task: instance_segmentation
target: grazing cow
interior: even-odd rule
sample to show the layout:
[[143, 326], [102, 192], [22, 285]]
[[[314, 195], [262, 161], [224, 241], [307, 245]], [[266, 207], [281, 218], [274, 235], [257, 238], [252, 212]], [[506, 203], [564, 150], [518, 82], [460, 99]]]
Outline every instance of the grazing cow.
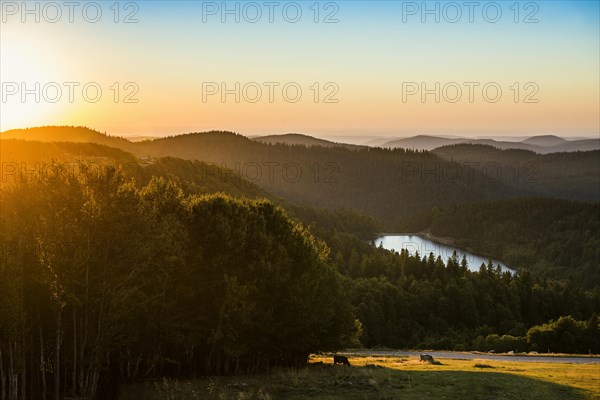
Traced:
[[334, 365], [337, 364], [341, 364], [345, 365], [350, 366], [350, 364], [348, 359], [346, 356], [338, 355], [334, 355]]
[[424, 362], [434, 363], [434, 359], [431, 355], [427, 354], [421, 354], [420, 357], [420, 361], [426, 361]]

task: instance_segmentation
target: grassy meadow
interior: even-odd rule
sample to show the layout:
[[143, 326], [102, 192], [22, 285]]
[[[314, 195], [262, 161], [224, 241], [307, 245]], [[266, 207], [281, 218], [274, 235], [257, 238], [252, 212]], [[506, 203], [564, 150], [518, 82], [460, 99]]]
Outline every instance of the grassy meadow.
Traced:
[[600, 399], [600, 364], [581, 365], [571, 364], [477, 360], [455, 360], [445, 359], [433, 364], [420, 362], [416, 357], [349, 357], [352, 367], [332, 366], [332, 357], [325, 355], [313, 355], [307, 368], [292, 370], [278, 370], [262, 375], [205, 378], [193, 380], [164, 380], [125, 386], [122, 390], [120, 399], [177, 400], [213, 399], [218, 400], [272, 400], [287, 399], [292, 400], [309, 399], [328, 400], [369, 399], [412, 399], [417, 400], [438, 399], [485, 400], [578, 400]]

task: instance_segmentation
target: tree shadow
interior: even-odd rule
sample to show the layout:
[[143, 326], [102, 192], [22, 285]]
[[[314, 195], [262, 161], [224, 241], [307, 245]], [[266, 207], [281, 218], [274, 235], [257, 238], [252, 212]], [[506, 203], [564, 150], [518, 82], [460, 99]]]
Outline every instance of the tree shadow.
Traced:
[[432, 400], [570, 400], [589, 400], [597, 398], [592, 392], [545, 380], [516, 374], [510, 371], [504, 373], [495, 368], [472, 371], [443, 370], [445, 366], [430, 370], [396, 369], [374, 364], [362, 366], [347, 366], [324, 363], [296, 369], [281, 369], [264, 374], [217, 377], [204, 377], [192, 380], [166, 380], [142, 384], [128, 385], [119, 400], [145, 399], [150, 400], [163, 400], [167, 398], [175, 398], [184, 400], [200, 398], [208, 400], [236, 400], [240, 398], [261, 400], [265, 398], [288, 400], [316, 399], [323, 400]]
[[595, 394], [589, 391], [537, 378], [520, 375], [509, 372], [496, 372], [496, 368], [477, 371], [448, 371], [426, 370], [401, 370], [384, 367], [373, 368], [372, 366], [356, 367], [357, 370], [378, 371], [372, 376], [376, 381], [378, 376], [383, 379], [376, 386], [383, 398], [439, 399], [490, 400], [520, 400], [524, 399], [533, 400], [587, 400], [597, 398]]

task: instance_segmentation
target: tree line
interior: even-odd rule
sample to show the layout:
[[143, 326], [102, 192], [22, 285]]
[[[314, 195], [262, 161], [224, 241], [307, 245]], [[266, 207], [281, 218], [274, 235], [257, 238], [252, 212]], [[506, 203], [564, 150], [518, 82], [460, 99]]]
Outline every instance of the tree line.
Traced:
[[47, 141], [85, 141], [110, 146], [141, 158], [161, 159], [167, 157], [201, 161], [220, 168], [206, 169], [207, 180], [216, 173], [226, 173], [218, 179], [229, 181], [237, 179], [251, 182], [272, 195], [281, 197], [289, 202], [321, 208], [346, 208], [365, 213], [379, 219], [389, 230], [405, 217], [437, 206], [462, 202], [516, 197], [524, 193], [519, 189], [514, 189], [465, 163], [452, 163], [432, 153], [402, 149], [388, 149], [363, 147], [349, 148], [341, 146], [328, 147], [261, 143], [236, 133], [220, 131], [193, 133], [133, 143], [121, 138], [110, 137], [90, 129], [78, 127], [43, 127], [10, 132], [8, 138]]
[[[518, 276], [505, 273], [490, 263], [471, 273], [465, 260], [392, 252], [373, 246], [369, 241], [381, 226], [374, 219], [349, 210], [326, 211], [307, 206], [297, 206], [271, 196], [249, 182], [214, 178], [197, 179], [205, 163], [165, 158], [132, 174], [117, 166], [80, 162], [78, 175], [59, 175], [55, 180], [9, 181], [0, 190], [2, 259], [0, 278], [0, 399], [82, 397], [114, 398], [119, 383], [168, 375], [220, 374], [260, 371], [276, 366], [302, 365], [309, 353], [349, 346], [450, 349], [600, 352], [592, 338], [597, 334], [600, 293], [597, 287], [589, 289], [535, 273], [535, 258], [520, 266]], [[107, 148], [94, 147], [90, 151], [103, 153]], [[221, 190], [232, 194], [205, 194]]]
[[[482, 344], [482, 340], [496, 336], [521, 341], [523, 345], [518, 347], [518, 351], [539, 351], [596, 353], [600, 352], [600, 344], [597, 340], [600, 294], [598, 290], [585, 290], [568, 282], [536, 278], [525, 268], [517, 274], [506, 273], [490, 262], [475, 272], [469, 271], [467, 261], [454, 256], [445, 261], [432, 255], [410, 255], [404, 250], [399, 253], [390, 252], [381, 248], [362, 248], [352, 245], [352, 241], [332, 243], [332, 255], [337, 267], [344, 276], [344, 287], [350, 298], [354, 313], [362, 325], [361, 343], [366, 347], [412, 348], [450, 350], [488, 350], [503, 351], [505, 346], [488, 341]], [[566, 316], [588, 323], [576, 333], [570, 332], [578, 339], [569, 341], [570, 347], [561, 345], [562, 334], [543, 338], [551, 345], [543, 344], [531, 329]]]
[[431, 152], [445, 159], [461, 163], [470, 163], [476, 169], [484, 171], [488, 176], [513, 188], [524, 192], [531, 196], [541, 196], [580, 201], [593, 201], [597, 202], [600, 198], [600, 177], [598, 161], [600, 151], [581, 151], [539, 154], [527, 150], [511, 149], [502, 150], [489, 145], [471, 144], [458, 144], [436, 148]]
[[338, 274], [327, 261], [327, 246], [270, 201], [236, 199], [226, 195], [187, 196], [174, 182], [158, 177], [139, 188], [116, 167], [82, 166], [78, 176], [52, 181], [40, 180], [3, 187], [0, 196], [2, 215], [0, 233], [3, 246], [0, 277], [0, 399], [87, 397], [114, 398], [118, 383], [165, 375], [216, 374], [258, 371], [274, 366], [303, 364], [310, 352], [336, 349], [356, 341], [357, 330], [350, 305], [344, 301]]
[[600, 258], [600, 238], [597, 233], [600, 232], [600, 205], [596, 203], [587, 203], [556, 199], [532, 198], [525, 198], [500, 201], [470, 203], [441, 207], [436, 207], [429, 211], [406, 219], [400, 228], [410, 231], [419, 231], [427, 228], [435, 235], [455, 238], [456, 244], [463, 248], [470, 248], [477, 252], [501, 260], [517, 269], [526, 268], [536, 276], [567, 280], [589, 289], [600, 287], [600, 270], [597, 265]]

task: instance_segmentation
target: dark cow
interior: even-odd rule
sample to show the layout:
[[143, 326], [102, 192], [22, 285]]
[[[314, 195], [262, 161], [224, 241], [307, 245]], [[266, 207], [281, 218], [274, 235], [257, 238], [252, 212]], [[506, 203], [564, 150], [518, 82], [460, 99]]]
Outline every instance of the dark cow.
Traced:
[[336, 364], [340, 364], [350, 366], [350, 364], [348, 359], [346, 356], [338, 355], [334, 355], [334, 365]]
[[424, 362], [434, 363], [434, 359], [431, 355], [427, 354], [421, 354], [420, 357], [420, 361], [426, 361]]

